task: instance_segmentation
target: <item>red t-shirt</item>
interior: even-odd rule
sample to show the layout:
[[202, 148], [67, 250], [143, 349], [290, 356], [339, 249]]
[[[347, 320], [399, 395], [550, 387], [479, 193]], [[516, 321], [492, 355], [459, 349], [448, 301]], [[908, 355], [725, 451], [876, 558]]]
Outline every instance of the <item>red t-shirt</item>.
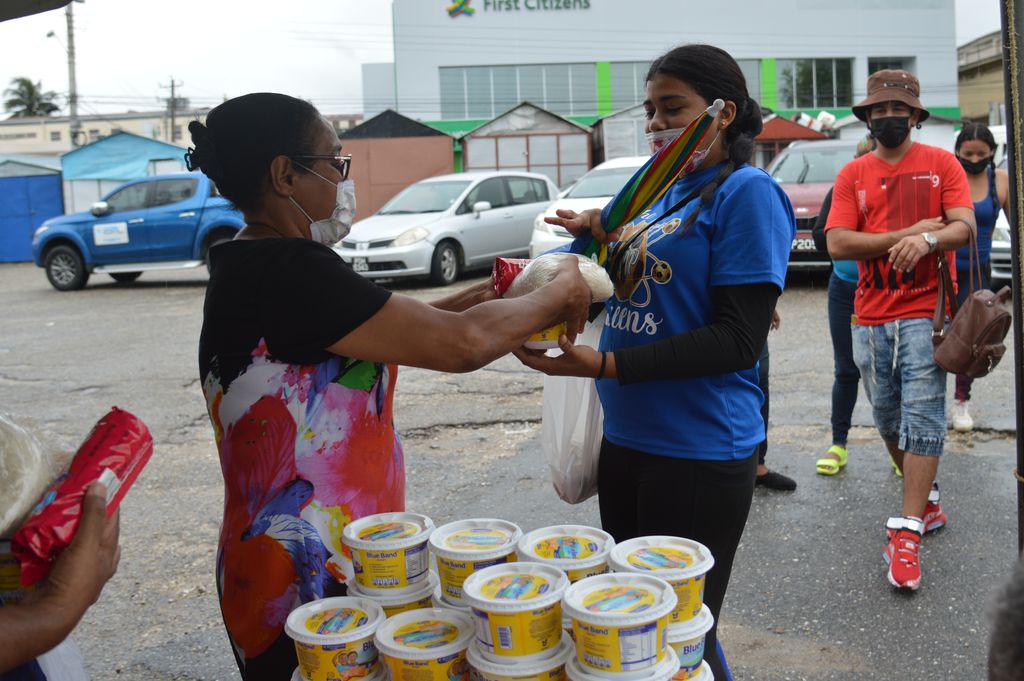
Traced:
[[[892, 166], [873, 153], [867, 154], [847, 164], [838, 175], [826, 228], [843, 227], [870, 233], [882, 233], [901, 230], [927, 218], [945, 217], [945, 211], [959, 207], [974, 209], [965, 172], [953, 154], [940, 148], [915, 143], [899, 163]], [[858, 261], [859, 278], [855, 302], [858, 324], [878, 325], [899, 319], [930, 318], [934, 314], [938, 284], [937, 254], [928, 255], [921, 259], [913, 271], [902, 273], [895, 271], [886, 254], [872, 259]], [[955, 250], [945, 254], [955, 280]]]

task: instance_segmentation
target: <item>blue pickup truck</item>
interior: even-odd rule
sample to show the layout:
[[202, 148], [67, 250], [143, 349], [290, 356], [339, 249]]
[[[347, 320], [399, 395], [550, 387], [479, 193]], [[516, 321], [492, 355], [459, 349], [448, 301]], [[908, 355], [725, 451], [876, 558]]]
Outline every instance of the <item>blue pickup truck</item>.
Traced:
[[214, 184], [202, 173], [178, 173], [143, 178], [122, 185], [94, 204], [90, 211], [52, 218], [43, 223], [35, 232], [32, 243], [33, 258], [37, 266], [44, 268], [51, 285], [62, 291], [79, 289], [85, 286], [91, 273], [107, 273], [117, 282], [132, 282], [144, 271], [193, 268], [205, 265], [209, 248], [218, 243], [231, 240], [244, 225], [243, 216], [225, 199], [217, 194]]

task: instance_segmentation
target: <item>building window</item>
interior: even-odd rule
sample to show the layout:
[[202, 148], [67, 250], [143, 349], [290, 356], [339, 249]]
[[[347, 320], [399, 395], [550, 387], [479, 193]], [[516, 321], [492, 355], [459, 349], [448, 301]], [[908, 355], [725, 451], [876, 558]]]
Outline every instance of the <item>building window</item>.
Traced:
[[52, 131], [49, 133], [50, 141], [55, 142], [61, 141], [61, 131]]
[[177, 141], [182, 139], [182, 126], [178, 125], [174, 125], [172, 135], [172, 141]]
[[35, 133], [0, 133], [0, 140], [8, 140], [31, 139], [35, 139], [38, 135]]
[[88, 129], [88, 141], [93, 142], [99, 140], [101, 137], [99, 129]]
[[596, 79], [595, 66], [591, 63], [575, 64], [554, 64], [511, 66], [445, 67], [439, 68], [442, 119], [493, 118], [526, 101], [562, 115], [593, 115], [597, 113]]
[[868, 57], [868, 75], [880, 70], [891, 69], [905, 70], [914, 73], [916, 61], [914, 57]]
[[852, 59], [840, 59], [824, 58], [815, 59], [779, 60], [777, 64], [778, 84], [778, 104], [781, 109], [803, 109], [849, 107], [853, 105], [852, 80]]

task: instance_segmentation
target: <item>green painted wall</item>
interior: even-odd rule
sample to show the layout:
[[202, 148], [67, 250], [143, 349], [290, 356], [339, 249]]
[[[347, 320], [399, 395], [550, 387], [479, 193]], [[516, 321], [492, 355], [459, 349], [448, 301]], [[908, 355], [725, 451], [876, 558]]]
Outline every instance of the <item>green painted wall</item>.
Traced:
[[759, 103], [763, 106], [775, 110], [778, 104], [777, 89], [776, 60], [773, 58], [761, 59], [760, 69], [761, 71], [761, 94]]
[[596, 62], [595, 67], [596, 75], [597, 105], [598, 116], [604, 116], [610, 114], [613, 110], [612, 98], [611, 67], [610, 62]]

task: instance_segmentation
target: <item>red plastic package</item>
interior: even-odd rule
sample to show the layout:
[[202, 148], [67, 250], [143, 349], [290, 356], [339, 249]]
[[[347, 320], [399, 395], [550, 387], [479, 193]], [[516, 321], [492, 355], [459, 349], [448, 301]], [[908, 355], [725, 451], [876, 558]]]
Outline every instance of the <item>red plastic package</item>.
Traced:
[[495, 291], [498, 297], [502, 297], [513, 281], [523, 270], [530, 261], [529, 259], [524, 259], [502, 258], [500, 257], [495, 259], [492, 274], [492, 279]]
[[129, 412], [113, 407], [94, 427], [75, 455], [68, 470], [52, 484], [12, 540], [11, 551], [21, 564], [21, 581], [23, 586], [30, 586], [45, 578], [59, 554], [72, 540], [79, 524], [81, 508], [85, 492], [92, 483], [100, 480], [107, 488], [107, 516], [116, 510], [124, 496], [150, 458], [153, 450], [152, 436], [143, 422]]

